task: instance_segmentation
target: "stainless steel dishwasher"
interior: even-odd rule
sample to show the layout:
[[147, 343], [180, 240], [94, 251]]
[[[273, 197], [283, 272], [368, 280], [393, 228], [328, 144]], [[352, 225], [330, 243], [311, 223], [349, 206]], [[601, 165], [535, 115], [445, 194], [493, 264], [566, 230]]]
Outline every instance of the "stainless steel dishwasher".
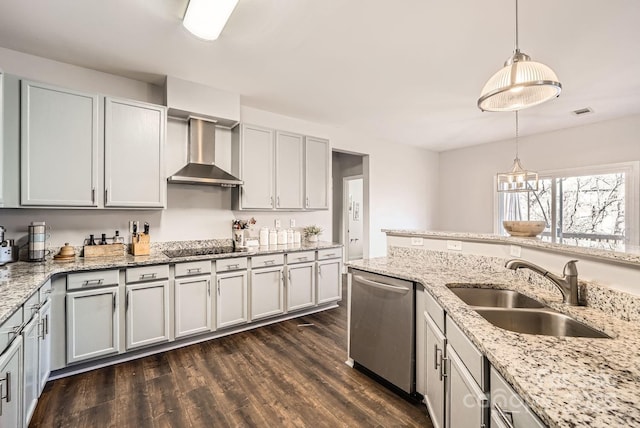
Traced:
[[351, 291], [350, 346], [350, 355], [354, 362], [379, 376], [409, 394], [415, 395], [415, 288], [414, 283], [377, 274], [351, 269], [352, 276]]

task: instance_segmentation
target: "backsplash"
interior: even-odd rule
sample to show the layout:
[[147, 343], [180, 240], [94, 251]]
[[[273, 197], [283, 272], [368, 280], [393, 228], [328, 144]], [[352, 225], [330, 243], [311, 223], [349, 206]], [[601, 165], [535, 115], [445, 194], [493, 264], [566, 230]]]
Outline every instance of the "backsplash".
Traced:
[[[466, 270], [486, 273], [497, 272], [503, 272], [507, 270], [504, 266], [506, 259], [498, 257], [482, 256], [412, 248], [389, 246], [388, 251], [388, 257], [405, 259], [409, 258], [426, 264], [437, 263], [452, 267], [465, 267]], [[580, 299], [582, 304], [602, 311], [614, 317], [627, 321], [640, 321], [640, 297], [612, 289], [604, 285], [588, 281], [580, 281]], [[525, 269], [522, 269], [511, 273], [546, 292], [560, 294], [556, 287], [548, 280], [540, 275]]]

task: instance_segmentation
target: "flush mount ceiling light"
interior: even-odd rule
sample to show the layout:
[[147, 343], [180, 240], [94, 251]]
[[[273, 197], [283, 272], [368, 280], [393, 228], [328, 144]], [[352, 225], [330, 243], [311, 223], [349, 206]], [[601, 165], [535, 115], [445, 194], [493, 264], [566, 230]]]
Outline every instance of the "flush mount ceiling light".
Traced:
[[506, 61], [503, 68], [491, 77], [484, 86], [477, 104], [482, 111], [513, 111], [535, 106], [560, 95], [562, 86], [553, 70], [544, 64], [534, 61], [519, 49], [518, 26], [518, 0], [516, 0], [515, 41], [515, 51]]
[[510, 171], [505, 173], [497, 173], [497, 192], [521, 192], [538, 191], [538, 174], [535, 172], [525, 170], [522, 166], [518, 155], [519, 137], [519, 124], [518, 111], [515, 111], [516, 119], [516, 155]]
[[186, 29], [196, 36], [207, 41], [212, 41], [217, 39], [225, 26], [230, 16], [234, 10], [239, 0], [190, 0], [187, 7], [183, 20], [183, 24]]

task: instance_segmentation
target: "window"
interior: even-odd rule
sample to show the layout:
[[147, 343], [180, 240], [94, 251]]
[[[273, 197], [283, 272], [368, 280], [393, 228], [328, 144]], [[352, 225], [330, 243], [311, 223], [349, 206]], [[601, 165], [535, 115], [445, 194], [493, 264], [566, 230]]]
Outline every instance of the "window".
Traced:
[[620, 164], [598, 166], [585, 168], [540, 172], [538, 192], [510, 193], [497, 193], [496, 233], [506, 235], [502, 225], [502, 220], [538, 220], [545, 221], [547, 225], [542, 234], [542, 239], [552, 242], [589, 247], [617, 250], [624, 250], [627, 245], [638, 245], [640, 210], [638, 206], [639, 177], [640, 161]]

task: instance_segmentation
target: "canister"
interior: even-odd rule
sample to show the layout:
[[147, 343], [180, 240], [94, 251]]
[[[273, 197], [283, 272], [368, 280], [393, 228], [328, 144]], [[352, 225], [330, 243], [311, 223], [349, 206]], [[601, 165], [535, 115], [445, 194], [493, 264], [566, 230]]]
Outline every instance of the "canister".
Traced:
[[46, 246], [46, 227], [45, 222], [32, 222], [28, 227], [28, 261], [41, 261], [45, 260]]
[[260, 229], [259, 236], [259, 245], [262, 246], [268, 246], [269, 244], [269, 231], [268, 227], [263, 227]]

